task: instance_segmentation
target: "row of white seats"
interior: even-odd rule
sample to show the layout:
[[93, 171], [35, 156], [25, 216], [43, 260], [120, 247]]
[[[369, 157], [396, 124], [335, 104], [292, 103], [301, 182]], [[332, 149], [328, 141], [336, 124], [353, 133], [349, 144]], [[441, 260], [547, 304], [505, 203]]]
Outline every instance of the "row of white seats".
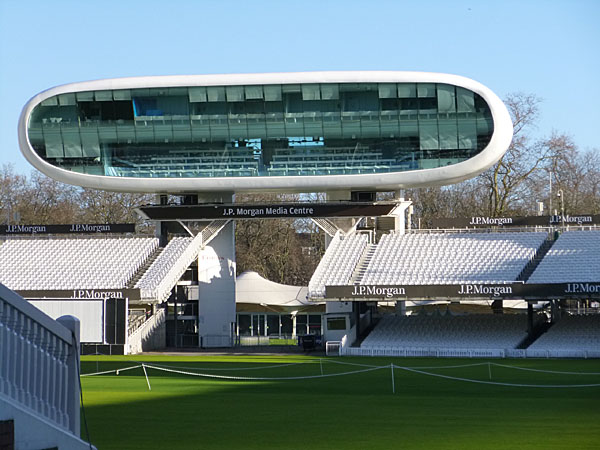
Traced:
[[569, 231], [562, 233], [528, 280], [528, 283], [559, 283], [582, 282], [598, 282], [600, 278], [600, 231]]
[[158, 238], [115, 238], [95, 237], [76, 239], [21, 239], [9, 240], [0, 245], [0, 282], [14, 290], [59, 290], [82, 289], [116, 289], [125, 288], [128, 282], [158, 245]]
[[384, 316], [380, 322], [365, 339], [360, 348], [403, 348], [410, 347], [493, 349], [502, 348], [514, 348], [525, 339], [527, 335], [526, 317], [522, 315], [489, 315], [441, 316], [418, 315], [414, 316], [400, 316], [390, 315]]
[[540, 336], [536, 341], [529, 346], [527, 350], [536, 351], [556, 350], [563, 351], [600, 351], [600, 315], [596, 314], [594, 315], [570, 315], [564, 316], [545, 333]]
[[495, 283], [514, 281], [533, 257], [548, 234], [542, 232], [525, 232], [521, 233], [441, 233], [421, 234], [417, 233], [402, 235], [391, 234], [383, 235], [362, 280], [362, 284], [453, 284], [460, 281], [477, 282], [488, 280]]

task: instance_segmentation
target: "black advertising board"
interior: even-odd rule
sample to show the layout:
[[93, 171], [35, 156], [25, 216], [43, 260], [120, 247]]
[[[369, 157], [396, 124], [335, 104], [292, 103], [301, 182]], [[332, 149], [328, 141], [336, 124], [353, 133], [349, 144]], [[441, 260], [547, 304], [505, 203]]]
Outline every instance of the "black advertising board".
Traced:
[[184, 220], [248, 219], [289, 218], [346, 217], [372, 217], [388, 215], [397, 205], [393, 203], [305, 203], [283, 204], [213, 204], [191, 205], [150, 205], [138, 207], [138, 211], [150, 220], [161, 220], [165, 221]]
[[600, 298], [600, 281], [598, 282], [564, 283], [556, 284], [525, 284], [521, 283], [499, 284], [469, 284], [447, 285], [366, 285], [338, 286], [326, 286], [325, 299], [335, 299], [347, 301], [361, 301], [373, 299], [382, 300], [420, 300], [443, 299], [469, 300], [482, 299], [522, 299], [541, 300], [567, 298], [580, 298], [585, 299]]
[[76, 289], [74, 290], [18, 290], [14, 292], [26, 299], [56, 299], [79, 300], [95, 300], [118, 299], [140, 300], [140, 289]]
[[17, 235], [54, 234], [87, 234], [110, 233], [135, 233], [135, 224], [67, 224], [65, 225], [0, 225], [0, 235]]
[[503, 217], [495, 217], [479, 216], [456, 218], [449, 218], [431, 219], [430, 228], [451, 229], [449, 228], [494, 227], [518, 227], [541, 226], [548, 226], [569, 225], [573, 226], [590, 225], [600, 225], [600, 215], [583, 214], [581, 215], [565, 215], [564, 217], [560, 215], [544, 216]]

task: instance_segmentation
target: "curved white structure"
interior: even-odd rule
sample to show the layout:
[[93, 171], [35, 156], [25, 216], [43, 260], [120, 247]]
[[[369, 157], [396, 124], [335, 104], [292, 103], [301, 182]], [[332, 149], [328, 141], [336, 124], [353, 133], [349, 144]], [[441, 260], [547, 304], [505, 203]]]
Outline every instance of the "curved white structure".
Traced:
[[[74, 83], [55, 87], [36, 95], [25, 105], [19, 121], [18, 132], [21, 151], [29, 162], [40, 171], [57, 180], [74, 185], [115, 191], [170, 193], [279, 191], [312, 192], [350, 189], [380, 191], [455, 183], [474, 177], [496, 163], [510, 146], [513, 130], [510, 116], [502, 101], [489, 89], [477, 82], [460, 76], [419, 72], [366, 72], [362, 71], [147, 77], [112, 79]], [[305, 132], [288, 131], [283, 140], [305, 140], [293, 149], [297, 152], [328, 148], [330, 139], [326, 132], [309, 134], [308, 113], [289, 113], [291, 98], [297, 98], [297, 104], [311, 105], [318, 101], [336, 103], [341, 112], [340, 130], [348, 123], [365, 123], [370, 112], [374, 118], [375, 134], [358, 124], [359, 135], [341, 134], [335, 141], [338, 147], [354, 149], [351, 166], [346, 159], [336, 166], [328, 163], [325, 171], [306, 163], [294, 168], [282, 155], [290, 155], [279, 148], [267, 154], [265, 136], [261, 148], [251, 130], [251, 114], [236, 114], [231, 105], [252, 104], [283, 105], [285, 126], [291, 129], [292, 120], [305, 123]], [[461, 132], [461, 120], [470, 114], [460, 112], [460, 95], [466, 91], [485, 102], [493, 130], [483, 149], [476, 148], [481, 136], [475, 136], [475, 142], [461, 150], [460, 137], [449, 136], [459, 142], [453, 154], [470, 152], [468, 156], [444, 158], [442, 124], [458, 122], [456, 134]], [[382, 106], [375, 112], [351, 107], [352, 95], [373, 88], [372, 98], [379, 98], [380, 105], [389, 99], [401, 106], [407, 95], [414, 95], [413, 101], [433, 105], [429, 111], [418, 105], [406, 123], [415, 123], [421, 128], [403, 141], [384, 129]], [[215, 137], [194, 139], [195, 123], [216, 115], [195, 114], [191, 109], [218, 105], [220, 100], [228, 109], [220, 115], [230, 122], [228, 135], [220, 141]], [[174, 165], [165, 169], [144, 159], [144, 145], [163, 156], [177, 139], [189, 139], [189, 143], [181, 144], [187, 159], [195, 164], [193, 171], [178, 170]], [[246, 151], [243, 165], [228, 164], [228, 171], [217, 171], [218, 161], [209, 169], [206, 159], [191, 159], [195, 152], [194, 141], [207, 154], [211, 142], [232, 162], [232, 155], [243, 147]], [[143, 117], [138, 110], [156, 97], [170, 92], [179, 99], [189, 98], [188, 113], [168, 116], [162, 111], [148, 109]], [[103, 108], [103, 91], [116, 106], [96, 125], [88, 116]], [[403, 145], [412, 145], [412, 165], [399, 166], [400, 156], [386, 157], [386, 153], [402, 154]], [[114, 144], [102, 144], [102, 123], [109, 123], [116, 128]], [[449, 92], [451, 108], [441, 113], [439, 94], [443, 89]], [[32, 114], [46, 106], [48, 113], [33, 129]], [[152, 141], [137, 141], [150, 122], [154, 128]], [[230, 88], [244, 86], [246, 94], [237, 104]], [[272, 103], [268, 103], [267, 88], [275, 86], [282, 92]], [[133, 101], [134, 114], [127, 110], [125, 122], [118, 117], [119, 110]], [[217, 87], [227, 94], [222, 100], [210, 98], [211, 87]], [[423, 130], [428, 119], [438, 134], [430, 139]], [[100, 144], [95, 134], [91, 144], [86, 144], [88, 126], [100, 134]], [[233, 130], [232, 117], [246, 127], [247, 135]], [[119, 158], [114, 155], [125, 155], [133, 147], [137, 159]], [[435, 158], [424, 160], [425, 148], [434, 148]], [[393, 150], [381, 147], [391, 140], [401, 143]], [[159, 137], [159, 129], [167, 123], [168, 138]], [[147, 95], [148, 90], [155, 97], [145, 97], [137, 105], [135, 95]], [[418, 94], [403, 94], [403, 86], [418, 90]], [[72, 114], [68, 121], [58, 117], [64, 109]], [[193, 137], [181, 138], [176, 132], [181, 123], [183, 135]], [[260, 100], [251, 97], [252, 87], [259, 87], [256, 95]], [[354, 154], [364, 159], [366, 164], [357, 164]], [[75, 144], [67, 142], [75, 128]], [[327, 124], [324, 118], [318, 125], [324, 130]], [[129, 132], [133, 138], [120, 137], [121, 127], [125, 136]], [[473, 105], [471, 122], [477, 121]], [[403, 119], [401, 115], [398, 127], [402, 133]], [[334, 86], [333, 94], [329, 94], [328, 86]], [[364, 153], [355, 153], [360, 146]], [[392, 86], [391, 95], [385, 90]], [[209, 88], [209, 97], [203, 92]], [[263, 162], [268, 156], [269, 164]]]

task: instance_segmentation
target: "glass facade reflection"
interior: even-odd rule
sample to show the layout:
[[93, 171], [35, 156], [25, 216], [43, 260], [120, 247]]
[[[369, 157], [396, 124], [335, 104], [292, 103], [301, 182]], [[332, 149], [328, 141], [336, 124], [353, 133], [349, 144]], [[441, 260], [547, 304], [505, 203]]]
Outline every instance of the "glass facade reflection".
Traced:
[[31, 146], [37, 154], [52, 165], [80, 173], [118, 177], [177, 178], [337, 175], [396, 172], [439, 167], [467, 160], [485, 148], [494, 132], [490, 108], [478, 94], [460, 87], [438, 83], [326, 83], [322, 84], [298, 84], [153, 88], [90, 91], [62, 94], [46, 99], [33, 109], [29, 122], [28, 134]]

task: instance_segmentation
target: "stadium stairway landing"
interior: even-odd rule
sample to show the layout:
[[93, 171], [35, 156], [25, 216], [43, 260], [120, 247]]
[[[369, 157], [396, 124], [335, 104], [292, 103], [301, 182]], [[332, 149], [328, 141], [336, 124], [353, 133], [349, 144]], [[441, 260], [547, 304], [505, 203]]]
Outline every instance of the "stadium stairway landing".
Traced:
[[548, 237], [541, 245], [536, 252], [532, 260], [527, 264], [518, 277], [516, 281], [521, 281], [525, 283], [530, 277], [543, 259], [550, 249], [551, 249], [555, 242], [554, 236], [550, 233]]

